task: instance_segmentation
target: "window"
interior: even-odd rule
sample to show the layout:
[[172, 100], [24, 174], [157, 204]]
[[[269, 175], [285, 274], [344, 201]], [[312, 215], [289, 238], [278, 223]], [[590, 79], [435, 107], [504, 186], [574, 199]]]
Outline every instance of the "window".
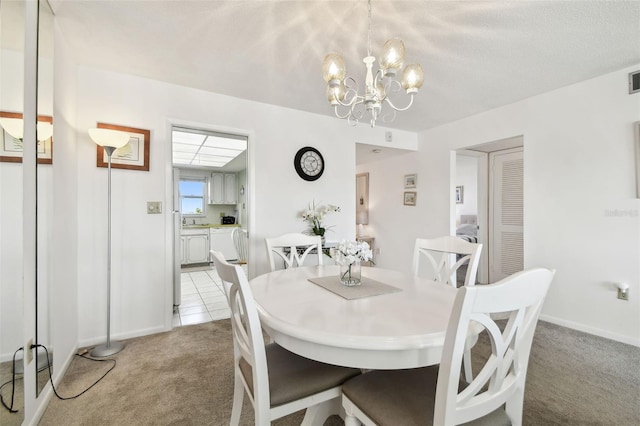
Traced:
[[199, 178], [195, 177], [193, 178], [180, 178], [179, 189], [181, 213], [186, 216], [197, 216], [201, 217], [206, 215], [206, 205], [205, 200], [206, 192], [206, 177]]

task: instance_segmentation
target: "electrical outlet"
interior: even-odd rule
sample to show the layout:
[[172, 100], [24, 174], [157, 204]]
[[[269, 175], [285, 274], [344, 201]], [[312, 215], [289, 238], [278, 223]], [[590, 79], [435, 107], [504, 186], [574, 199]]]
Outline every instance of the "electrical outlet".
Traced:
[[162, 203], [159, 201], [151, 201], [147, 202], [147, 213], [150, 214], [161, 214], [162, 212]]
[[392, 142], [392, 132], [390, 131], [386, 131], [385, 134], [385, 141], [388, 142]]
[[627, 289], [623, 291], [622, 289], [618, 289], [618, 299], [624, 300], [627, 301], [629, 300], [629, 290]]
[[27, 344], [24, 350], [26, 363], [27, 365], [31, 363], [33, 359], [33, 354], [32, 349], [33, 343], [33, 339], [30, 339], [27, 343]]

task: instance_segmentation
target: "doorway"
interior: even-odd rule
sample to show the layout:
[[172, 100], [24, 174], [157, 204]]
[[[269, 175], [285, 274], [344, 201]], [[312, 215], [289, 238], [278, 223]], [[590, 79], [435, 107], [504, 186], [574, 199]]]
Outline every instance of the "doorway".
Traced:
[[193, 127], [175, 125], [171, 127], [173, 184], [173, 326], [201, 323], [229, 317], [228, 306], [216, 272], [211, 263], [210, 250], [221, 251], [228, 262], [240, 261], [231, 235], [237, 227], [247, 230], [249, 221], [247, 206], [248, 182], [247, 176], [248, 136]]
[[[466, 208], [462, 209], [456, 203], [456, 217], [451, 219], [456, 222], [456, 234], [461, 234], [465, 230], [473, 227], [461, 222], [474, 221], [477, 234], [477, 242], [483, 244], [483, 254], [480, 261], [477, 279], [479, 283], [493, 283], [513, 273], [523, 269], [524, 250], [523, 215], [524, 192], [523, 187], [523, 159], [524, 137], [518, 136], [469, 147], [456, 151], [456, 187], [464, 186], [462, 195]], [[465, 218], [461, 210], [468, 214]]]

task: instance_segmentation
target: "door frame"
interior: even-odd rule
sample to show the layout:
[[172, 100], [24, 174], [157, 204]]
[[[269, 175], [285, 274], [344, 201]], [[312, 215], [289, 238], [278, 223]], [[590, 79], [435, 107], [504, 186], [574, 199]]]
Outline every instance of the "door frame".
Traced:
[[[172, 330], [174, 287], [174, 261], [175, 255], [174, 240], [174, 222], [173, 213], [169, 214], [168, 208], [173, 206], [173, 182], [172, 141], [172, 127], [180, 127], [198, 129], [208, 131], [238, 135], [247, 138], [247, 159], [246, 163], [247, 183], [245, 190], [247, 217], [247, 229], [248, 235], [252, 235], [255, 228], [255, 193], [253, 189], [256, 183], [254, 174], [255, 166], [255, 159], [253, 153], [255, 149], [255, 135], [253, 131], [206, 123], [190, 121], [176, 118], [166, 118], [165, 125], [165, 171], [165, 191], [164, 195], [165, 215], [165, 267], [164, 274], [165, 298], [164, 302], [165, 316], [165, 330]], [[248, 274], [250, 278], [255, 276], [255, 267], [254, 254], [249, 243], [248, 264]]]
[[[455, 150], [456, 157], [459, 155], [476, 158], [477, 164], [477, 209], [478, 241], [483, 244], [483, 254], [480, 258], [477, 275], [477, 281], [482, 284], [488, 283], [489, 257], [487, 254], [489, 251], [489, 237], [488, 198], [489, 200], [488, 191], [489, 186], [488, 182], [489, 172], [489, 153], [465, 149]], [[455, 198], [453, 201], [453, 213], [452, 222], [455, 222]], [[453, 192], [453, 197], [455, 197], [455, 192]], [[455, 189], [455, 181], [453, 185]], [[454, 180], [456, 175], [453, 175]]]
[[[478, 176], [477, 189], [478, 211], [478, 239], [483, 245], [483, 254], [480, 258], [477, 279], [479, 283], [489, 283], [489, 269], [491, 265], [491, 235], [493, 231], [489, 214], [489, 194], [490, 188], [489, 177], [490, 173], [489, 154], [492, 153], [519, 149], [523, 151], [524, 159], [524, 135], [517, 135], [495, 140], [479, 144], [469, 145], [452, 151], [451, 162], [450, 187], [451, 200], [450, 219], [452, 235], [455, 235], [455, 218], [456, 214], [455, 203], [455, 181], [456, 177], [455, 166], [455, 158], [458, 154], [476, 157], [478, 161]], [[523, 191], [523, 198], [527, 195]]]

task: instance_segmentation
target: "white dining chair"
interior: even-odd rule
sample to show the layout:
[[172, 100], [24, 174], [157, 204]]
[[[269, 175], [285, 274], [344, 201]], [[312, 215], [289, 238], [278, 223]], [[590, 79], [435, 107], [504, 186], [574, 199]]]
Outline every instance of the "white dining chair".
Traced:
[[238, 257], [236, 263], [242, 265], [247, 264], [248, 260], [248, 234], [246, 230], [239, 227], [235, 227], [232, 232], [231, 235]]
[[360, 374], [360, 370], [321, 363], [297, 355], [275, 344], [265, 345], [257, 308], [247, 278], [240, 266], [229, 264], [219, 252], [214, 252], [213, 257], [215, 266], [222, 281], [230, 284], [228, 298], [231, 310], [231, 318], [234, 349], [234, 396], [230, 425], [239, 425], [245, 391], [254, 407], [255, 425], [260, 426], [269, 425], [273, 420], [306, 408], [305, 423], [321, 420], [328, 413], [319, 405], [337, 398], [338, 405], [341, 394], [341, 385], [345, 380]]
[[[279, 236], [265, 239], [270, 267], [270, 271], [276, 271], [275, 255], [283, 260], [285, 269], [302, 265], [309, 254], [315, 249], [317, 254], [317, 265], [323, 265], [322, 241], [320, 236], [312, 235], [307, 235], [300, 233], [290, 233]], [[301, 252], [298, 252], [299, 247]]]
[[[415, 243], [412, 269], [415, 276], [420, 275], [422, 263], [428, 262], [431, 274], [429, 277], [440, 283], [457, 287], [457, 279], [458, 271], [462, 266], [466, 265], [465, 279], [463, 285], [468, 286], [475, 286], [476, 276], [483, 244], [468, 242], [454, 236], [445, 236], [432, 239], [416, 239]], [[473, 339], [468, 342], [463, 359], [465, 379], [469, 382], [473, 379], [471, 348], [477, 341]]]
[[[417, 426], [432, 425], [445, 426], [462, 424], [501, 425], [521, 425], [526, 374], [533, 337], [541, 308], [555, 271], [539, 268], [516, 273], [494, 284], [464, 287], [458, 290], [447, 331], [440, 365], [410, 370], [376, 370], [351, 379], [343, 385], [343, 406], [346, 412], [345, 426], [355, 426], [361, 422], [367, 425]], [[465, 350], [468, 332], [473, 323], [481, 323], [489, 336], [491, 353], [475, 380], [468, 384], [460, 380], [461, 359]], [[496, 312], [510, 312], [503, 331], [489, 315]]]
[[412, 267], [413, 274], [417, 276], [420, 275], [423, 260], [428, 262], [432, 276], [428, 277], [438, 282], [451, 285], [457, 288], [457, 274], [459, 269], [466, 264], [466, 272], [464, 282], [467, 286], [475, 284], [478, 266], [482, 249], [482, 244], [478, 243], [471, 243], [455, 236], [444, 236], [432, 239], [425, 239], [417, 238], [415, 242]]

